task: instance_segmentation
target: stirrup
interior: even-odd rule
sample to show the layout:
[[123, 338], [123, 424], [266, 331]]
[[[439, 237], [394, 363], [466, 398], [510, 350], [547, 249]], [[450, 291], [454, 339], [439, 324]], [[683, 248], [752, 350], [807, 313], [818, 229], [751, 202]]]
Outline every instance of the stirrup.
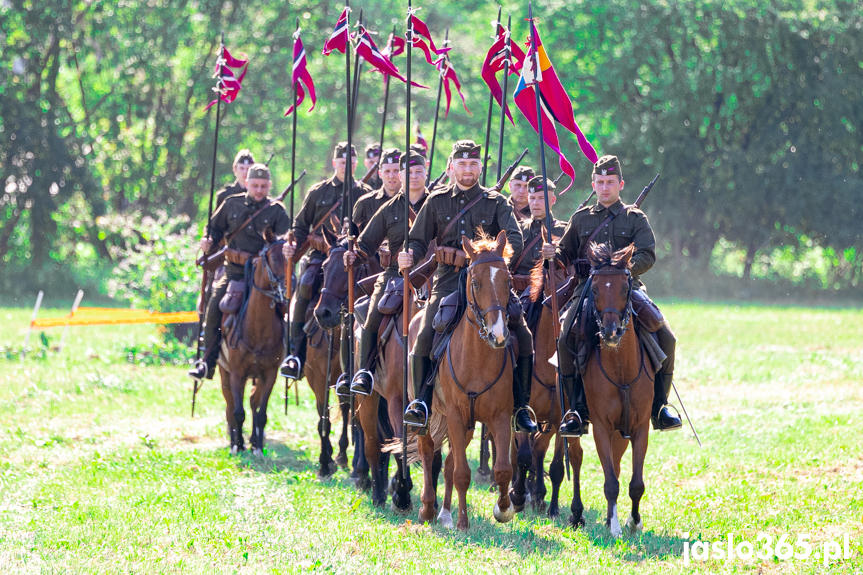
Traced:
[[676, 414], [676, 416], [680, 424], [675, 426], [666, 428], [658, 429], [656, 423], [659, 421], [658, 412], [656, 417], [651, 417], [651, 422], [654, 430], [662, 432], [667, 431], [671, 431], [682, 428], [682, 418], [680, 417], [680, 413], [674, 405], [667, 403], [660, 407], [659, 413], [665, 408], [669, 408], [673, 410]]
[[302, 362], [298, 356], [294, 355], [288, 355], [283, 361], [279, 369], [280, 375], [288, 379], [298, 380], [301, 378], [302, 370]]
[[[579, 437], [585, 434], [587, 430], [584, 422], [579, 413], [575, 410], [570, 409], [563, 416], [559, 430], [560, 437]], [[573, 422], [573, 420], [577, 420], [578, 424], [579, 432], [577, 433], [566, 432], [563, 430], [563, 426], [569, 423]]]
[[[360, 369], [354, 376], [350, 385], [350, 392], [358, 395], [369, 396], [374, 388], [374, 376], [368, 369]], [[361, 384], [359, 379], [361, 375], [366, 375], [372, 383], [368, 390]]]
[[343, 372], [338, 378], [336, 383], [334, 387], [336, 395], [342, 397], [350, 397], [350, 383], [347, 378], [347, 374]]
[[413, 399], [407, 407], [404, 415], [406, 416], [410, 411], [421, 407], [424, 413], [424, 420], [422, 424], [408, 420], [403, 417], [403, 425], [410, 427], [417, 428], [420, 434], [424, 434], [428, 427], [429, 411], [427, 404], [422, 399]]
[[[209, 368], [206, 363], [203, 359], [197, 359], [194, 363], [192, 368], [187, 373], [195, 382], [199, 382], [205, 378], [209, 371]], [[204, 373], [200, 376], [198, 375]]]
[[522, 407], [515, 409], [511, 417], [511, 428], [513, 433], [528, 433], [521, 431], [516, 431], [516, 417], [522, 410], [528, 411], [531, 420], [537, 428], [537, 431], [539, 431], [539, 426], [537, 420], [536, 413], [530, 405], [527, 405]]

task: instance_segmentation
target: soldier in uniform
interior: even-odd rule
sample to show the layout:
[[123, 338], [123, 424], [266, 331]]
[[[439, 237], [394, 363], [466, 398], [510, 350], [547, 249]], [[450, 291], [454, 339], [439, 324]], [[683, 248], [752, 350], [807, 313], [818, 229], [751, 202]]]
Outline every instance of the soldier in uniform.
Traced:
[[[320, 280], [320, 268], [326, 257], [326, 244], [319, 227], [326, 226], [337, 235], [340, 230], [340, 221], [345, 173], [349, 154], [353, 173], [357, 163], [356, 149], [351, 145], [350, 153], [346, 142], [341, 142], [335, 146], [332, 164], [334, 172], [331, 177], [316, 184], [309, 189], [294, 223], [292, 231], [293, 240], [285, 244], [285, 258], [291, 258], [307, 249], [307, 265], [300, 279], [298, 290], [293, 299], [290, 317], [290, 328], [291, 348], [295, 355], [287, 356], [280, 369], [281, 376], [297, 379], [301, 378], [306, 352], [306, 341], [303, 329], [308, 305], [317, 291]], [[352, 177], [351, 195], [353, 201], [372, 190], [366, 185]]]
[[[264, 164], [253, 164], [249, 169], [246, 183], [248, 188], [244, 194], [235, 194], [228, 197], [214, 214], [210, 226], [210, 236], [202, 239], [201, 248], [205, 253], [225, 236], [231, 237], [226, 254], [226, 275], [214, 282], [206, 310], [204, 328], [204, 365], [198, 365], [188, 372], [195, 379], [212, 378], [218, 357], [222, 314], [218, 305], [225, 294], [229, 280], [244, 280], [244, 261], [258, 254], [265, 244], [263, 237], [265, 230], [270, 230], [277, 236], [284, 236], [290, 230], [290, 221], [282, 203], [272, 201], [268, 197], [272, 184], [269, 169]], [[246, 220], [261, 208], [265, 208], [240, 231], [236, 233]]]
[[247, 176], [249, 169], [255, 162], [252, 153], [247, 149], [241, 149], [236, 155], [232, 167], [235, 178], [234, 182], [226, 186], [217, 193], [215, 210], [217, 210], [227, 198], [233, 195], [246, 192]]
[[[364, 163], [366, 172], [379, 164], [381, 156], [381, 149], [380, 144], [374, 143], [367, 146], [365, 150]], [[367, 183], [373, 191], [383, 186], [382, 176], [379, 172], [372, 176]]]
[[[516, 258], [522, 250], [522, 237], [511, 208], [501, 194], [482, 188], [478, 181], [482, 168], [480, 157], [481, 147], [471, 140], [460, 140], [453, 145], [450, 164], [454, 183], [429, 195], [410, 230], [407, 249], [398, 254], [399, 269], [406, 269], [413, 266], [416, 258], [424, 255], [431, 240], [435, 238], [439, 248], [454, 248], [460, 252], [462, 235], [473, 239], [480, 229], [493, 237], [501, 231], [505, 231]], [[457, 290], [461, 269], [439, 258], [439, 264], [433, 278], [430, 298], [424, 309], [418, 336], [411, 352], [410, 367], [416, 389], [416, 398], [407, 408], [403, 419], [406, 425], [423, 428], [427, 426], [432, 402], [434, 380], [429, 377], [432, 372], [433, 319], [443, 298]], [[519, 340], [519, 354], [513, 375], [513, 388], [515, 411], [514, 418], [516, 431], [537, 432], [537, 427], [527, 408], [533, 363], [532, 337], [523, 317], [511, 328]]]
[[[638, 208], [624, 205], [620, 200], [620, 193], [624, 186], [620, 163], [616, 156], [605, 155], [596, 162], [592, 176], [592, 186], [597, 195], [597, 204], [579, 209], [571, 218], [556, 249], [550, 242], [543, 245], [542, 254], [545, 259], [554, 259], [565, 265], [574, 264], [579, 278], [572, 299], [573, 303], [579, 301], [590, 273], [590, 264], [585, 257], [589, 242], [610, 243], [616, 251], [632, 243], [637, 248], [631, 259], [632, 288], [645, 291], [640, 276], [651, 268], [655, 261], [655, 237], [645, 214]], [[561, 436], [578, 436], [587, 432], [589, 418], [581, 376], [576, 367], [572, 350], [577, 348], [578, 343], [572, 335], [577, 306], [572, 304], [566, 313], [558, 346], [558, 361], [563, 389], [569, 398], [570, 410], [564, 417], [560, 427]], [[655, 377], [652, 419], [654, 429], [667, 430], [681, 427], [681, 419], [672, 413], [667, 404], [674, 366], [674, 351], [676, 340], [667, 323], [657, 333], [660, 346], [668, 357]], [[600, 226], [609, 215], [615, 216], [607, 225]]]
[[390, 148], [385, 150], [380, 163], [378, 174], [382, 183], [380, 187], [360, 197], [354, 205], [352, 220], [361, 231], [377, 210], [398, 192], [401, 186], [399, 164], [401, 152], [398, 148]]
[[[520, 220], [519, 225], [523, 236], [524, 246], [522, 253], [512, 266], [514, 290], [518, 293], [523, 292], [530, 284], [530, 275], [533, 268], [542, 256], [542, 235], [545, 230], [545, 219], [546, 215], [542, 176], [536, 176], [531, 178], [527, 184], [527, 196], [531, 218]], [[559, 238], [564, 234], [565, 222], [552, 218], [553, 236]], [[550, 208], [556, 201], [555, 186], [552, 181], [548, 180]]]
[[510, 197], [508, 201], [512, 207], [515, 215], [519, 222], [531, 219], [531, 212], [528, 203], [528, 182], [535, 177], [535, 172], [531, 167], [525, 166], [518, 166], [513, 173], [512, 177], [509, 182]]
[[[407, 179], [406, 170], [410, 170], [410, 188], [409, 192], [411, 213], [418, 214], [428, 195], [425, 185], [426, 174], [426, 161], [419, 153], [411, 152], [409, 156], [402, 156], [400, 160], [400, 179], [402, 190], [379, 209], [368, 223], [357, 239], [356, 252], [349, 251], [344, 254], [345, 266], [352, 265], [358, 258], [365, 259], [373, 256], [384, 241], [388, 242], [390, 251], [397, 252], [402, 250], [404, 239], [404, 185]], [[388, 281], [399, 276], [399, 270], [396, 261], [392, 261], [375, 284], [361, 338], [359, 356], [361, 369], [356, 372], [349, 391], [363, 395], [369, 395], [372, 390], [374, 377], [371, 371], [375, 342], [382, 319], [382, 315], [378, 310], [378, 305]]]

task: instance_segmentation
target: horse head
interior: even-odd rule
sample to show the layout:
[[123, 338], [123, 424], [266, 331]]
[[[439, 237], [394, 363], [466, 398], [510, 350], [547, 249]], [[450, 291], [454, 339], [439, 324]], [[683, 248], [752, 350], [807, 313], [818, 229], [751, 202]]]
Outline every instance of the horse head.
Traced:
[[588, 255], [591, 265], [591, 293], [593, 301], [593, 315], [599, 329], [599, 333], [603, 346], [617, 347], [629, 324], [632, 314], [631, 292], [632, 288], [631, 258], [636, 248], [633, 244], [614, 252], [611, 245], [591, 243]]
[[265, 244], [255, 259], [254, 270], [254, 287], [277, 303], [282, 304], [286, 303], [286, 261], [283, 255], [282, 248], [284, 241], [277, 239], [274, 233], [268, 229], [262, 234]]
[[510, 294], [511, 276], [508, 267], [508, 261], [513, 252], [507, 241], [505, 232], [501, 231], [494, 240], [481, 232], [477, 240], [472, 241], [462, 236], [462, 247], [468, 256], [471, 262], [467, 270], [467, 300], [468, 304], [467, 319], [479, 327], [479, 334], [493, 349], [505, 348], [509, 336], [507, 306]]
[[345, 246], [340, 243], [340, 238], [325, 227], [323, 231], [324, 237], [328, 247], [327, 256], [322, 265], [323, 280], [319, 298], [314, 310], [314, 315], [319, 325], [327, 330], [335, 328], [339, 324], [341, 307], [346, 300], [348, 289], [348, 275], [343, 262], [343, 256], [346, 250]]

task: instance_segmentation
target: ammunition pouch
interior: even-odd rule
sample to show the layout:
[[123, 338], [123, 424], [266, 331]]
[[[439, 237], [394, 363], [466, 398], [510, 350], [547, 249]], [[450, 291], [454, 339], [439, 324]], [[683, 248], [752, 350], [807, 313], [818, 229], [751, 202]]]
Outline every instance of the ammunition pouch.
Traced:
[[254, 254], [240, 250], [230, 248], [225, 249], [225, 258], [228, 263], [234, 264], [240, 266], [245, 266], [248, 259], [254, 257]]
[[404, 288], [404, 279], [401, 277], [394, 277], [387, 282], [383, 294], [380, 299], [377, 306], [380, 313], [386, 316], [399, 314], [403, 306]]
[[433, 319], [432, 325], [434, 330], [440, 333], [448, 331], [458, 320], [460, 315], [459, 296], [459, 292], [455, 291], [442, 299], [438, 309]]
[[643, 290], [637, 289], [633, 289], [631, 293], [631, 298], [633, 310], [639, 324], [648, 332], [654, 333], [661, 329], [665, 322], [664, 318], [658, 307], [654, 304]]
[[392, 255], [387, 247], [380, 247], [378, 251], [379, 261], [382, 268], [386, 269], [391, 265], [392, 261]]
[[225, 294], [219, 302], [219, 308], [222, 313], [227, 315], [237, 313], [242, 305], [246, 289], [246, 283], [242, 280], [230, 280], [227, 287]]
[[450, 247], [437, 247], [435, 251], [435, 257], [439, 265], [449, 265], [459, 269], [464, 267], [467, 263], [467, 254], [462, 250]]

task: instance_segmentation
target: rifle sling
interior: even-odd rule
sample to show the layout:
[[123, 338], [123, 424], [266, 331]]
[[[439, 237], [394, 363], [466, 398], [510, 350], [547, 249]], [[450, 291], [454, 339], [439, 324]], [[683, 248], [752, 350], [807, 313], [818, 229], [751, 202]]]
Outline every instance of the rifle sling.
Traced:
[[541, 233], [536, 236], [525, 246], [524, 246], [522, 251], [515, 263], [509, 268], [514, 271], [518, 270], [519, 266], [528, 252], [543, 238]]
[[625, 206], [614, 212], [609, 209], [610, 213], [593, 231], [587, 239], [584, 244], [579, 247], [579, 255], [581, 255], [583, 260], [586, 249], [599, 233], [603, 227], [605, 227], [627, 207]]

